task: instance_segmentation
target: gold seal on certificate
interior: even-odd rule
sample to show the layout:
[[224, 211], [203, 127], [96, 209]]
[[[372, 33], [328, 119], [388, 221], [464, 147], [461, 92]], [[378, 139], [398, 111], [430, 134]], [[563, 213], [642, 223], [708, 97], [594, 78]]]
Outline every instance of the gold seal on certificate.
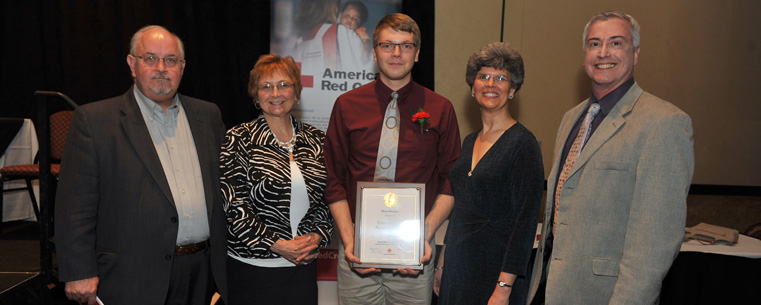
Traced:
[[387, 193], [384, 197], [384, 203], [387, 207], [391, 208], [396, 206], [398, 202], [398, 197], [396, 194], [392, 193]]
[[408, 268], [420, 270], [424, 267], [419, 263], [424, 253], [424, 220], [425, 184], [416, 183], [358, 182], [357, 205], [355, 223], [355, 237], [354, 254], [363, 262], [359, 264], [352, 264], [356, 267], [368, 267], [389, 269]]

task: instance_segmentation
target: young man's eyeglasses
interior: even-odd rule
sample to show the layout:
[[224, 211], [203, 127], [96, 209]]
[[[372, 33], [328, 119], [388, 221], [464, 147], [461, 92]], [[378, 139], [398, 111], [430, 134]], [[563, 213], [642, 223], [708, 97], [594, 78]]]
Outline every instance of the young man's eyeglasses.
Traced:
[[416, 50], [416, 44], [414, 43], [396, 43], [382, 42], [377, 44], [377, 46], [381, 51], [388, 52], [393, 52], [397, 46], [399, 47], [402, 52], [412, 52]]

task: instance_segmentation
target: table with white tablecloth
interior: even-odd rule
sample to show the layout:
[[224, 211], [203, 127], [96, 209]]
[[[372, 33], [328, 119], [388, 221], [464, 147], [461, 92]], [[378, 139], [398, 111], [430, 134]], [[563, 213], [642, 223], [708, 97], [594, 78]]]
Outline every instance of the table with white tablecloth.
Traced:
[[[35, 156], [38, 150], [38, 144], [36, 131], [34, 125], [30, 119], [25, 119], [21, 128], [0, 159], [0, 167], [24, 164], [33, 164]], [[28, 191], [24, 190], [8, 192], [3, 193], [3, 212], [2, 222], [8, 221], [30, 219], [35, 217]], [[6, 189], [26, 187], [26, 182], [22, 180], [5, 181], [3, 188]], [[36, 198], [39, 198], [39, 180], [34, 180], [33, 185]]]
[[682, 244], [681, 250], [663, 282], [660, 305], [675, 305], [687, 304], [691, 305], [712, 304], [760, 304], [761, 300], [757, 294], [759, 279], [761, 272], [761, 240], [741, 234], [737, 243], [733, 245], [723, 244], [702, 244], [694, 239]]
[[715, 244], [711, 243], [706, 243], [693, 239], [682, 243], [680, 252], [696, 252], [717, 254], [757, 259], [761, 257], [761, 240], [743, 234], [739, 234], [738, 242], [734, 244], [729, 244], [720, 242]]

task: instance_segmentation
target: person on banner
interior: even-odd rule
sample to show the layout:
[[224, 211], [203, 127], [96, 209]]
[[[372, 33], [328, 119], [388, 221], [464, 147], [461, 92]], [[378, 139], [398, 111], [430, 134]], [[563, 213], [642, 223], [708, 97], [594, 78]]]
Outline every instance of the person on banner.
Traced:
[[343, 3], [340, 15], [340, 24], [351, 30], [354, 30], [363, 41], [368, 41], [372, 38], [367, 33], [366, 28], [362, 25], [367, 21], [369, 12], [363, 1], [351, 0]]
[[131, 69], [134, 85], [121, 96], [81, 106], [74, 113], [66, 140], [57, 191], [55, 218], [56, 246], [60, 280], [65, 283], [66, 297], [82, 304], [94, 305], [98, 297], [104, 304], [210, 304], [214, 289], [214, 279], [222, 297], [226, 298], [225, 252], [226, 246], [225, 219], [219, 185], [219, 151], [225, 130], [218, 107], [213, 104], [177, 93], [186, 63], [183, 45], [178, 37], [160, 26], [146, 26], [133, 35], [126, 61]]
[[326, 173], [322, 151], [324, 132], [309, 125], [298, 121], [291, 115], [291, 111], [300, 98], [302, 88], [300, 72], [293, 58], [272, 54], [261, 56], [250, 73], [248, 90], [261, 114], [253, 121], [241, 124], [228, 130], [223, 142], [220, 158], [222, 192], [228, 223], [228, 263], [229, 304], [317, 304], [317, 273], [316, 260], [319, 249], [329, 244], [333, 229], [333, 219], [327, 206], [323, 201], [326, 179]]
[[676, 106], [643, 90], [634, 79], [634, 70], [640, 51], [640, 26], [633, 17], [623, 12], [609, 11], [591, 17], [584, 30], [583, 43], [585, 54], [583, 66], [591, 82], [591, 93], [589, 98], [567, 112], [560, 125], [555, 143], [553, 162], [547, 185], [547, 195], [541, 239], [533, 268], [528, 302], [551, 304], [657, 304], [662, 282], [679, 251], [685, 232], [686, 200], [694, 170], [693, 134], [691, 118]]
[[336, 21], [340, 2], [332, 0], [303, 0], [299, 2], [295, 18], [299, 37], [296, 42], [292, 54], [295, 60], [301, 64], [303, 74], [312, 75], [318, 75], [331, 74], [336, 71], [352, 71], [366, 69], [372, 63], [370, 53], [366, 51], [366, 41], [360, 38], [355, 29], [351, 29]]
[[363, 1], [351, 0], [344, 3], [341, 10], [340, 19], [340, 24], [351, 30], [355, 31], [362, 41], [363, 45], [363, 58], [369, 59], [372, 55], [372, 47], [371, 38], [367, 33], [367, 29], [362, 25], [367, 21], [369, 12]]
[[528, 291], [528, 267], [536, 232], [537, 219], [544, 189], [544, 173], [540, 147], [534, 136], [530, 131], [511, 116], [509, 109], [515, 93], [521, 88], [524, 80], [524, 68], [522, 56], [509, 44], [494, 42], [483, 47], [471, 55], [467, 65], [465, 78], [480, 109], [482, 122], [482, 129], [467, 136], [464, 141], [460, 157], [452, 168], [449, 175], [456, 202], [447, 229], [445, 243], [439, 256], [434, 285], [439, 304], [507, 304], [521, 304], [525, 302]]
[[[325, 156], [328, 178], [325, 198], [335, 219], [342, 241], [339, 246], [338, 275], [339, 303], [344, 304], [431, 304], [434, 269], [432, 259], [435, 255], [432, 243], [435, 232], [448, 216], [454, 204], [453, 195], [449, 180], [449, 172], [460, 153], [459, 129], [454, 109], [450, 101], [414, 82], [411, 73], [414, 63], [418, 60], [421, 38], [418, 24], [407, 15], [396, 13], [385, 16], [376, 26], [373, 36], [373, 53], [380, 72], [379, 79], [339, 96], [334, 105], [325, 140]], [[359, 181], [425, 183], [425, 229], [422, 233], [425, 240], [422, 271], [403, 268], [384, 270], [373, 268], [352, 268], [351, 263], [362, 263], [354, 254], [355, 242], [354, 229], [357, 189]], [[390, 145], [378, 145], [382, 139], [388, 140]]]

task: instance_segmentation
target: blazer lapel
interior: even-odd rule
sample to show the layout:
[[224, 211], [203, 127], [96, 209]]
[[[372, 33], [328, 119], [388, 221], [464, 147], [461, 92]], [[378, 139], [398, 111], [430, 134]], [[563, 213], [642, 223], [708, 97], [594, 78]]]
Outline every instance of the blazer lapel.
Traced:
[[120, 122], [125, 132], [127, 138], [135, 150], [149, 172], [169, 202], [175, 206], [172, 194], [159, 158], [143, 117], [133, 93], [133, 85], [125, 94], [122, 104], [120, 108], [122, 115]]
[[[553, 155], [553, 163], [548, 177], [547, 178], [547, 189], [546, 200], [547, 204], [551, 206], [554, 201], [556, 184], [559, 173], [562, 169], [560, 168], [562, 152], [569, 135], [574, 124], [579, 119], [587, 102], [586, 100], [569, 110], [570, 114], [566, 114], [561, 122], [561, 126], [555, 140], [555, 145]], [[550, 219], [553, 208], [545, 208], [545, 219]], [[543, 230], [552, 225], [550, 224], [544, 226]], [[546, 235], [546, 232], [541, 233]]]
[[577, 159], [569, 175], [573, 175], [585, 165], [586, 163], [617, 131], [625, 125], [626, 121], [625, 116], [631, 112], [639, 97], [643, 91], [636, 82], [616, 104], [588, 140]]
[[[554, 162], [551, 171], [558, 171], [563, 170], [558, 166], [560, 166], [563, 149], [569, 139], [569, 135], [574, 125], [579, 119], [583, 113], [588, 100], [586, 100], [575, 106], [572, 110], [572, 114], [567, 117], [566, 121], [561, 122], [562, 129], [557, 135], [553, 158]], [[557, 174], [553, 174], [551, 178], [554, 180]]]

